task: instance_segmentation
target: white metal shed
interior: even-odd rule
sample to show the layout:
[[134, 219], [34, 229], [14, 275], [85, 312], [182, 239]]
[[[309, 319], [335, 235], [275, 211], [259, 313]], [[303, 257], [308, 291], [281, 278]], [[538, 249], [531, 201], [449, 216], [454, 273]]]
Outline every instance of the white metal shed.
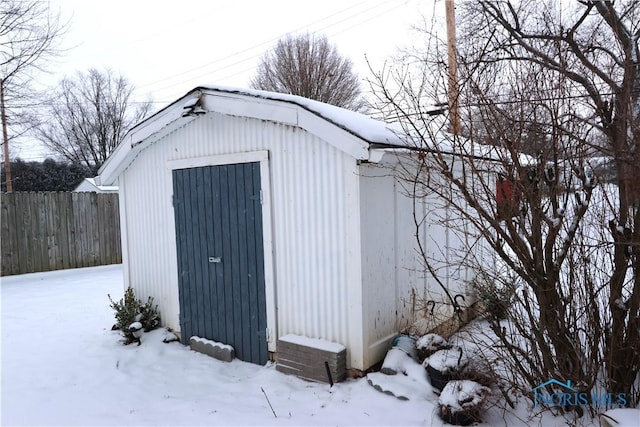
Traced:
[[[412, 296], [429, 286], [420, 270], [415, 248], [412, 200], [404, 195], [391, 167], [401, 160], [384, 148], [404, 144], [388, 126], [363, 115], [296, 96], [221, 87], [198, 87], [132, 129], [101, 169], [99, 179], [102, 185], [119, 185], [125, 286], [132, 286], [139, 297], [154, 296], [166, 325], [181, 333], [186, 342], [191, 334], [233, 344], [240, 359], [263, 363], [271, 352], [277, 352], [276, 339], [289, 333], [337, 342], [346, 346], [348, 368], [364, 370], [383, 359], [390, 341], [410, 315]], [[428, 233], [444, 233], [435, 223]]]

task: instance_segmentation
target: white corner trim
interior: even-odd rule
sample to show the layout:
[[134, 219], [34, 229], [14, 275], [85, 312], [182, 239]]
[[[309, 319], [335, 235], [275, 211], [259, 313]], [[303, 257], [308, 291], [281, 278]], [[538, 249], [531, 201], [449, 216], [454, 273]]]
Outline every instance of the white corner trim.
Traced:
[[345, 176], [346, 216], [347, 261], [347, 288], [346, 292], [348, 312], [347, 316], [349, 344], [347, 368], [365, 370], [364, 339], [364, 330], [363, 326], [364, 318], [362, 275], [362, 261], [361, 230], [360, 177], [355, 162], [346, 162], [343, 172]]
[[120, 223], [121, 249], [121, 254], [123, 267], [124, 289], [125, 291], [131, 284], [130, 275], [129, 246], [129, 242], [127, 229], [128, 227], [128, 218], [126, 198], [127, 190], [124, 177], [122, 175], [118, 177], [119, 190], [118, 194]]
[[266, 309], [267, 325], [267, 341], [268, 349], [271, 353], [276, 351], [276, 337], [278, 336], [277, 321], [277, 307], [275, 273], [275, 261], [272, 228], [273, 229], [271, 198], [270, 168], [268, 156], [268, 152], [265, 151], [266, 157], [260, 163], [262, 214], [264, 274], [265, 286]]

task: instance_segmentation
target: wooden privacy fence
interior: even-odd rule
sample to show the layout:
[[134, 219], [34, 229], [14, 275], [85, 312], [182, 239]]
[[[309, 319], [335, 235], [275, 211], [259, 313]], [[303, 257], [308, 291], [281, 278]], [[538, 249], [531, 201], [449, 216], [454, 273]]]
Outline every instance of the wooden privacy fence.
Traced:
[[34, 272], [120, 263], [122, 259], [121, 252], [118, 195], [86, 192], [17, 192], [0, 194], [1, 248], [1, 276]]

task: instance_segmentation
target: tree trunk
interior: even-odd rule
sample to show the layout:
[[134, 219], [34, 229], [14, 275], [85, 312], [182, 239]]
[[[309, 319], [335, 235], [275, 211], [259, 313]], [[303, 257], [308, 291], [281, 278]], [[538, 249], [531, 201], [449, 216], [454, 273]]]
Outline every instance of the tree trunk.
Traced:
[[4, 92], [4, 80], [0, 78], [0, 116], [2, 124], [2, 129], [4, 152], [5, 179], [6, 183], [6, 192], [10, 193], [13, 191], [12, 182], [11, 166], [9, 148], [6, 119], [5, 109]]

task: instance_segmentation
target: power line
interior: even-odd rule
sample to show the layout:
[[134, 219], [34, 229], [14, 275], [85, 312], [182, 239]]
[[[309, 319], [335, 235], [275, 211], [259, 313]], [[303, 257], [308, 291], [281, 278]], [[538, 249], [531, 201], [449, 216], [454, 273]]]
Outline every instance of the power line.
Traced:
[[[366, 3], [366, 0], [364, 0], [354, 5], [334, 13], [304, 26], [302, 26], [292, 31], [252, 46], [237, 52], [235, 52], [224, 57], [174, 75], [143, 85], [139, 86], [139, 88], [151, 86], [179, 77], [183, 77], [185, 74], [193, 72], [238, 56], [242, 54], [267, 45], [271, 44], [284, 36], [288, 34], [297, 32], [314, 25], [327, 20], [333, 17]], [[248, 58], [223, 67], [219, 69], [213, 70], [214, 73], [232, 66], [256, 58], [263, 53], [249, 56]], [[356, 13], [341, 20], [329, 25], [323, 28], [328, 28], [343, 22], [358, 15]], [[373, 7], [376, 8], [391, 0], [386, 0]], [[201, 75], [193, 77], [198, 79]]]
[[[537, 102], [579, 99], [591, 98], [592, 95], [584, 94], [582, 95], [571, 95], [552, 97], [541, 97], [533, 99], [521, 100], [506, 100], [502, 101], [496, 100], [488, 100], [485, 102], [467, 103], [462, 105], [465, 107], [482, 107], [492, 105], [505, 105], [527, 103], [533, 104]], [[59, 106], [66, 105], [66, 103], [56, 102], [41, 102], [39, 103], [16, 104], [6, 105], [6, 109], [30, 108], [44, 106], [42, 105]], [[162, 104], [168, 102], [165, 100], [154, 100], [152, 101], [131, 101], [127, 104], [144, 104], [148, 103], [155, 104]], [[614, 96], [618, 94], [612, 92], [605, 93], [600, 93], [599, 96]], [[422, 111], [408, 114], [406, 115], [416, 115], [427, 114], [429, 111]], [[112, 105], [116, 103], [105, 102], [100, 105]], [[82, 105], [79, 103], [72, 103], [72, 105]], [[636, 93], [638, 91], [632, 91], [632, 93]]]
[[[331, 36], [343, 33], [390, 12], [407, 4], [410, 0], [399, 2], [392, 0], [380, 1], [363, 10], [362, 5], [370, 5], [370, 1], [364, 0], [307, 24], [289, 32], [249, 47], [234, 53], [210, 62], [171, 76], [135, 87], [137, 93], [143, 92], [158, 92], [167, 90], [190, 81], [219, 73], [255, 59], [262, 55], [263, 51], [235, 61], [229, 64], [221, 65], [226, 61], [232, 58], [237, 58], [276, 41], [284, 35], [293, 33], [325, 23], [311, 32], [315, 33], [327, 30], [349, 21], [355, 21], [352, 25], [331, 34]], [[239, 74], [252, 70], [255, 66], [251, 66], [228, 74], [218, 80], [226, 80]], [[191, 77], [187, 75], [220, 63], [220, 66], [209, 71]], [[152, 101], [153, 104], [162, 104], [167, 100]], [[371, 17], [370, 13], [375, 12], [381, 8], [385, 8]], [[142, 100], [135, 103], [142, 104], [147, 100]], [[386, 6], [390, 3], [394, 4], [390, 8]], [[158, 84], [167, 82], [164, 84], [154, 88]], [[336, 16], [340, 18], [335, 20]], [[34, 106], [38, 104], [30, 104]]]
[[[354, 28], [381, 16], [389, 12], [402, 6], [394, 5], [393, 7], [386, 9], [379, 13], [364, 20], [358, 22], [348, 28], [330, 34], [327, 36], [332, 37], [343, 33], [349, 31]], [[231, 74], [229, 74], [217, 80], [222, 81], [235, 76], [251, 70], [255, 67], [249, 67]], [[248, 59], [247, 59], [213, 71], [212, 70], [211, 74], [216, 73], [239, 63], [246, 62]], [[259, 57], [262, 53], [250, 58], [249, 59], [253, 59]], [[196, 78], [204, 77], [204, 75], [193, 77]], [[403, 3], [403, 5], [409, 2], [408, 0]], [[319, 30], [319, 31], [328, 28], [326, 27]]]
[[[165, 90], [192, 80], [199, 79], [209, 75], [211, 75], [245, 62], [253, 60], [261, 56], [263, 52], [255, 54], [242, 60], [237, 61], [231, 64], [194, 76], [175, 82], [168, 86], [163, 86], [154, 90], [158, 91]], [[384, 9], [383, 11], [375, 15], [359, 21], [352, 25], [348, 28], [338, 32], [334, 33], [334, 35], [350, 30], [362, 24], [385, 14], [393, 10], [403, 6], [409, 2], [408, 0], [398, 5], [394, 0], [386, 0], [369, 9], [366, 11], [371, 11], [389, 3], [394, 3], [393, 7]], [[326, 30], [339, 24], [350, 20], [360, 15], [359, 11], [358, 13], [350, 15], [340, 20], [317, 29], [313, 33]], [[255, 68], [252, 66], [228, 75], [218, 80], [224, 80]], [[270, 41], [278, 40], [280, 38], [275, 38]], [[177, 75], [182, 77], [185, 73]], [[269, 42], [266, 42], [256, 46], [259, 46]], [[148, 84], [140, 87], [150, 86]], [[245, 49], [245, 51], [252, 50], [250, 49]], [[231, 55], [227, 57], [232, 57], [235, 55]], [[198, 67], [197, 70], [203, 67]]]

